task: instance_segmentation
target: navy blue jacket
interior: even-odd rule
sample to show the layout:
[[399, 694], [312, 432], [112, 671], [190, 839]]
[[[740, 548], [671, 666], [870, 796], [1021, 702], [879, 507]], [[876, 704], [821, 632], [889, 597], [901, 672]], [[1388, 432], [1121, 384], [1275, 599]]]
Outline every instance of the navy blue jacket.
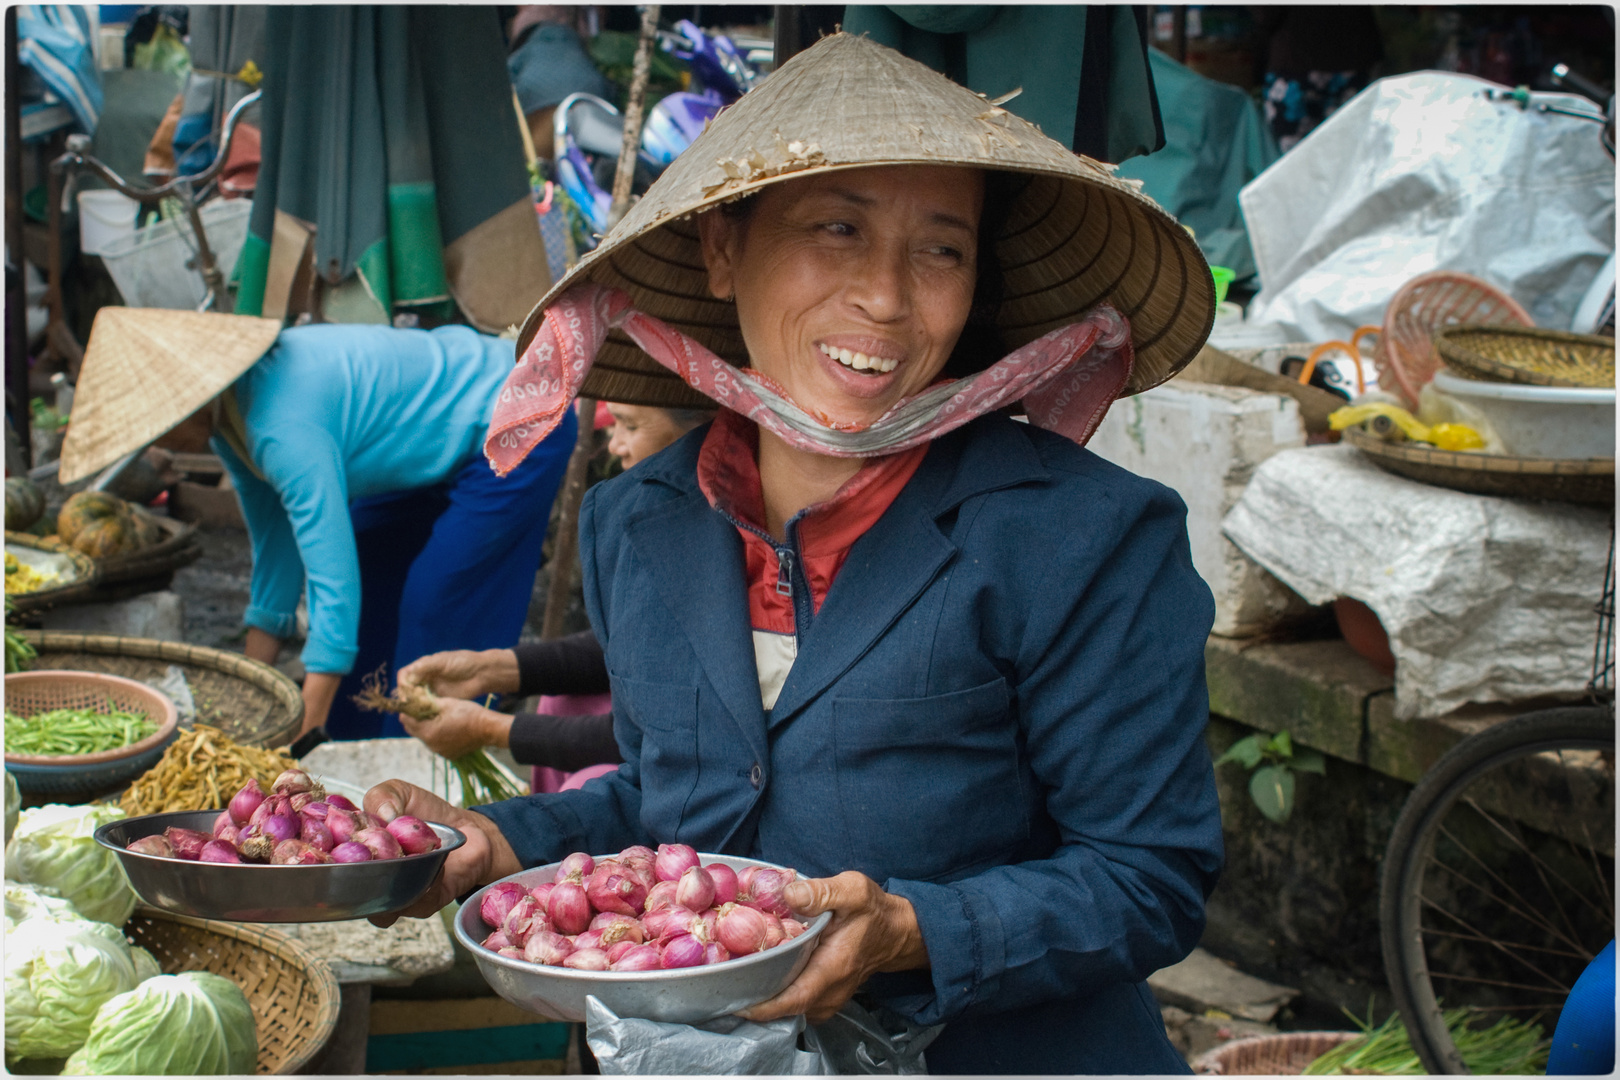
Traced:
[[1210, 592], [1191, 565], [1183, 504], [1171, 490], [1121, 470], [1061, 437], [1003, 418], [984, 417], [935, 441], [909, 484], [851, 552], [814, 619], [798, 628], [799, 655], [770, 715], [762, 708], [752, 649], [740, 536], [700, 493], [694, 471], [705, 428], [588, 494], [579, 525], [586, 605], [608, 661], [622, 768], [577, 790], [486, 807], [526, 866], [554, 860], [571, 851], [614, 852], [632, 843], [670, 842], [784, 863], [811, 877], [858, 869], [914, 903], [932, 970], [873, 979], [868, 988], [915, 1022], [931, 1023], [1125, 990], [1191, 951], [1223, 856], [1218, 807], [1204, 732], [1208, 714], [1202, 650], [1214, 616]]

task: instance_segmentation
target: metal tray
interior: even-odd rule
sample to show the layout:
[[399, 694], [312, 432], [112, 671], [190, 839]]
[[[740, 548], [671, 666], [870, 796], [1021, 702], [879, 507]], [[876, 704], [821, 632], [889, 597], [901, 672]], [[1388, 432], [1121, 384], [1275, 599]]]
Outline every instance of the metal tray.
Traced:
[[443, 843], [437, 851], [390, 860], [308, 866], [273, 866], [266, 864], [216, 864], [147, 855], [126, 850], [128, 843], [172, 826], [210, 833], [220, 809], [153, 814], [108, 823], [95, 830], [95, 840], [117, 853], [134, 892], [146, 903], [161, 910], [202, 918], [250, 922], [307, 922], [340, 921], [399, 911], [426, 893], [438, 875], [448, 854], [466, 843], [465, 835], [451, 827], [429, 822]]

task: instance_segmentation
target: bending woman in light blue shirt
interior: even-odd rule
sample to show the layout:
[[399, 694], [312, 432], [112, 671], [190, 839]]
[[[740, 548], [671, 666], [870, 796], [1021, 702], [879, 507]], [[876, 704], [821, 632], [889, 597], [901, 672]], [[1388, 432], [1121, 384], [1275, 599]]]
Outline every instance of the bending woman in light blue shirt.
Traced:
[[354, 325], [319, 325], [291, 329], [227, 391], [213, 443], [236, 486], [252, 542], [253, 566], [246, 653], [272, 663], [283, 640], [294, 634], [296, 605], [307, 589], [310, 628], [301, 657], [306, 671], [304, 732], [323, 726], [333, 739], [405, 735], [396, 717], [361, 713], [351, 704], [362, 677], [386, 662], [392, 673], [422, 655], [448, 649], [508, 648], [521, 632], [553, 502], [575, 439], [574, 415], [508, 478], [498, 481], [480, 452], [496, 394], [514, 362], [514, 344], [457, 325], [430, 331]]

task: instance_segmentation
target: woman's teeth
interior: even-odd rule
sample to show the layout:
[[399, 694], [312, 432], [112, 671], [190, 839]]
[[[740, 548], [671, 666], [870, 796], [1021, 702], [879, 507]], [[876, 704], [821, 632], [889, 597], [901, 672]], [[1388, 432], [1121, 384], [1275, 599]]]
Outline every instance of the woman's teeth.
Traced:
[[870, 357], [863, 353], [846, 349], [839, 349], [820, 344], [819, 349], [826, 355], [855, 370], [886, 373], [894, 370], [898, 364], [897, 360]]

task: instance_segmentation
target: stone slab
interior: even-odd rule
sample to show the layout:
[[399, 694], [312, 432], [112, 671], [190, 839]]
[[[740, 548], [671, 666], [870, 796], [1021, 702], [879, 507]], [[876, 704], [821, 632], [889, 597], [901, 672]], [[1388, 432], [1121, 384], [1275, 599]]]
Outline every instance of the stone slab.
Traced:
[[1198, 947], [1182, 962], [1149, 975], [1148, 985], [1162, 1005], [1175, 1006], [1195, 1015], [1204, 1015], [1211, 1009], [1231, 1017], [1265, 1023], [1271, 1021], [1284, 1006], [1300, 994], [1298, 990], [1249, 975]]
[[1187, 506], [1192, 561], [1215, 595], [1215, 632], [1227, 636], [1250, 637], [1307, 610], [1304, 601], [1243, 553], [1221, 533], [1223, 519], [1242, 496], [1256, 467], [1280, 451], [1306, 445], [1298, 404], [1292, 397], [1239, 387], [1190, 382], [1183, 378], [1114, 404], [1087, 447], [1113, 463], [1175, 489]]
[[329, 963], [339, 984], [404, 985], [420, 977], [448, 971], [454, 964], [452, 941], [441, 919], [403, 919], [384, 929], [363, 920], [293, 924], [275, 924], [268, 926], [295, 939]]
[[329, 741], [316, 747], [301, 759], [303, 768], [327, 781], [336, 781], [347, 790], [357, 788], [362, 792], [387, 779], [401, 779], [446, 797], [459, 806], [460, 786], [447, 762], [413, 738]]
[[169, 641], [184, 640], [185, 612], [182, 598], [175, 592], [167, 590], [147, 593], [122, 601], [68, 605], [50, 609], [40, 615], [43, 629], [51, 630], [145, 638]]

